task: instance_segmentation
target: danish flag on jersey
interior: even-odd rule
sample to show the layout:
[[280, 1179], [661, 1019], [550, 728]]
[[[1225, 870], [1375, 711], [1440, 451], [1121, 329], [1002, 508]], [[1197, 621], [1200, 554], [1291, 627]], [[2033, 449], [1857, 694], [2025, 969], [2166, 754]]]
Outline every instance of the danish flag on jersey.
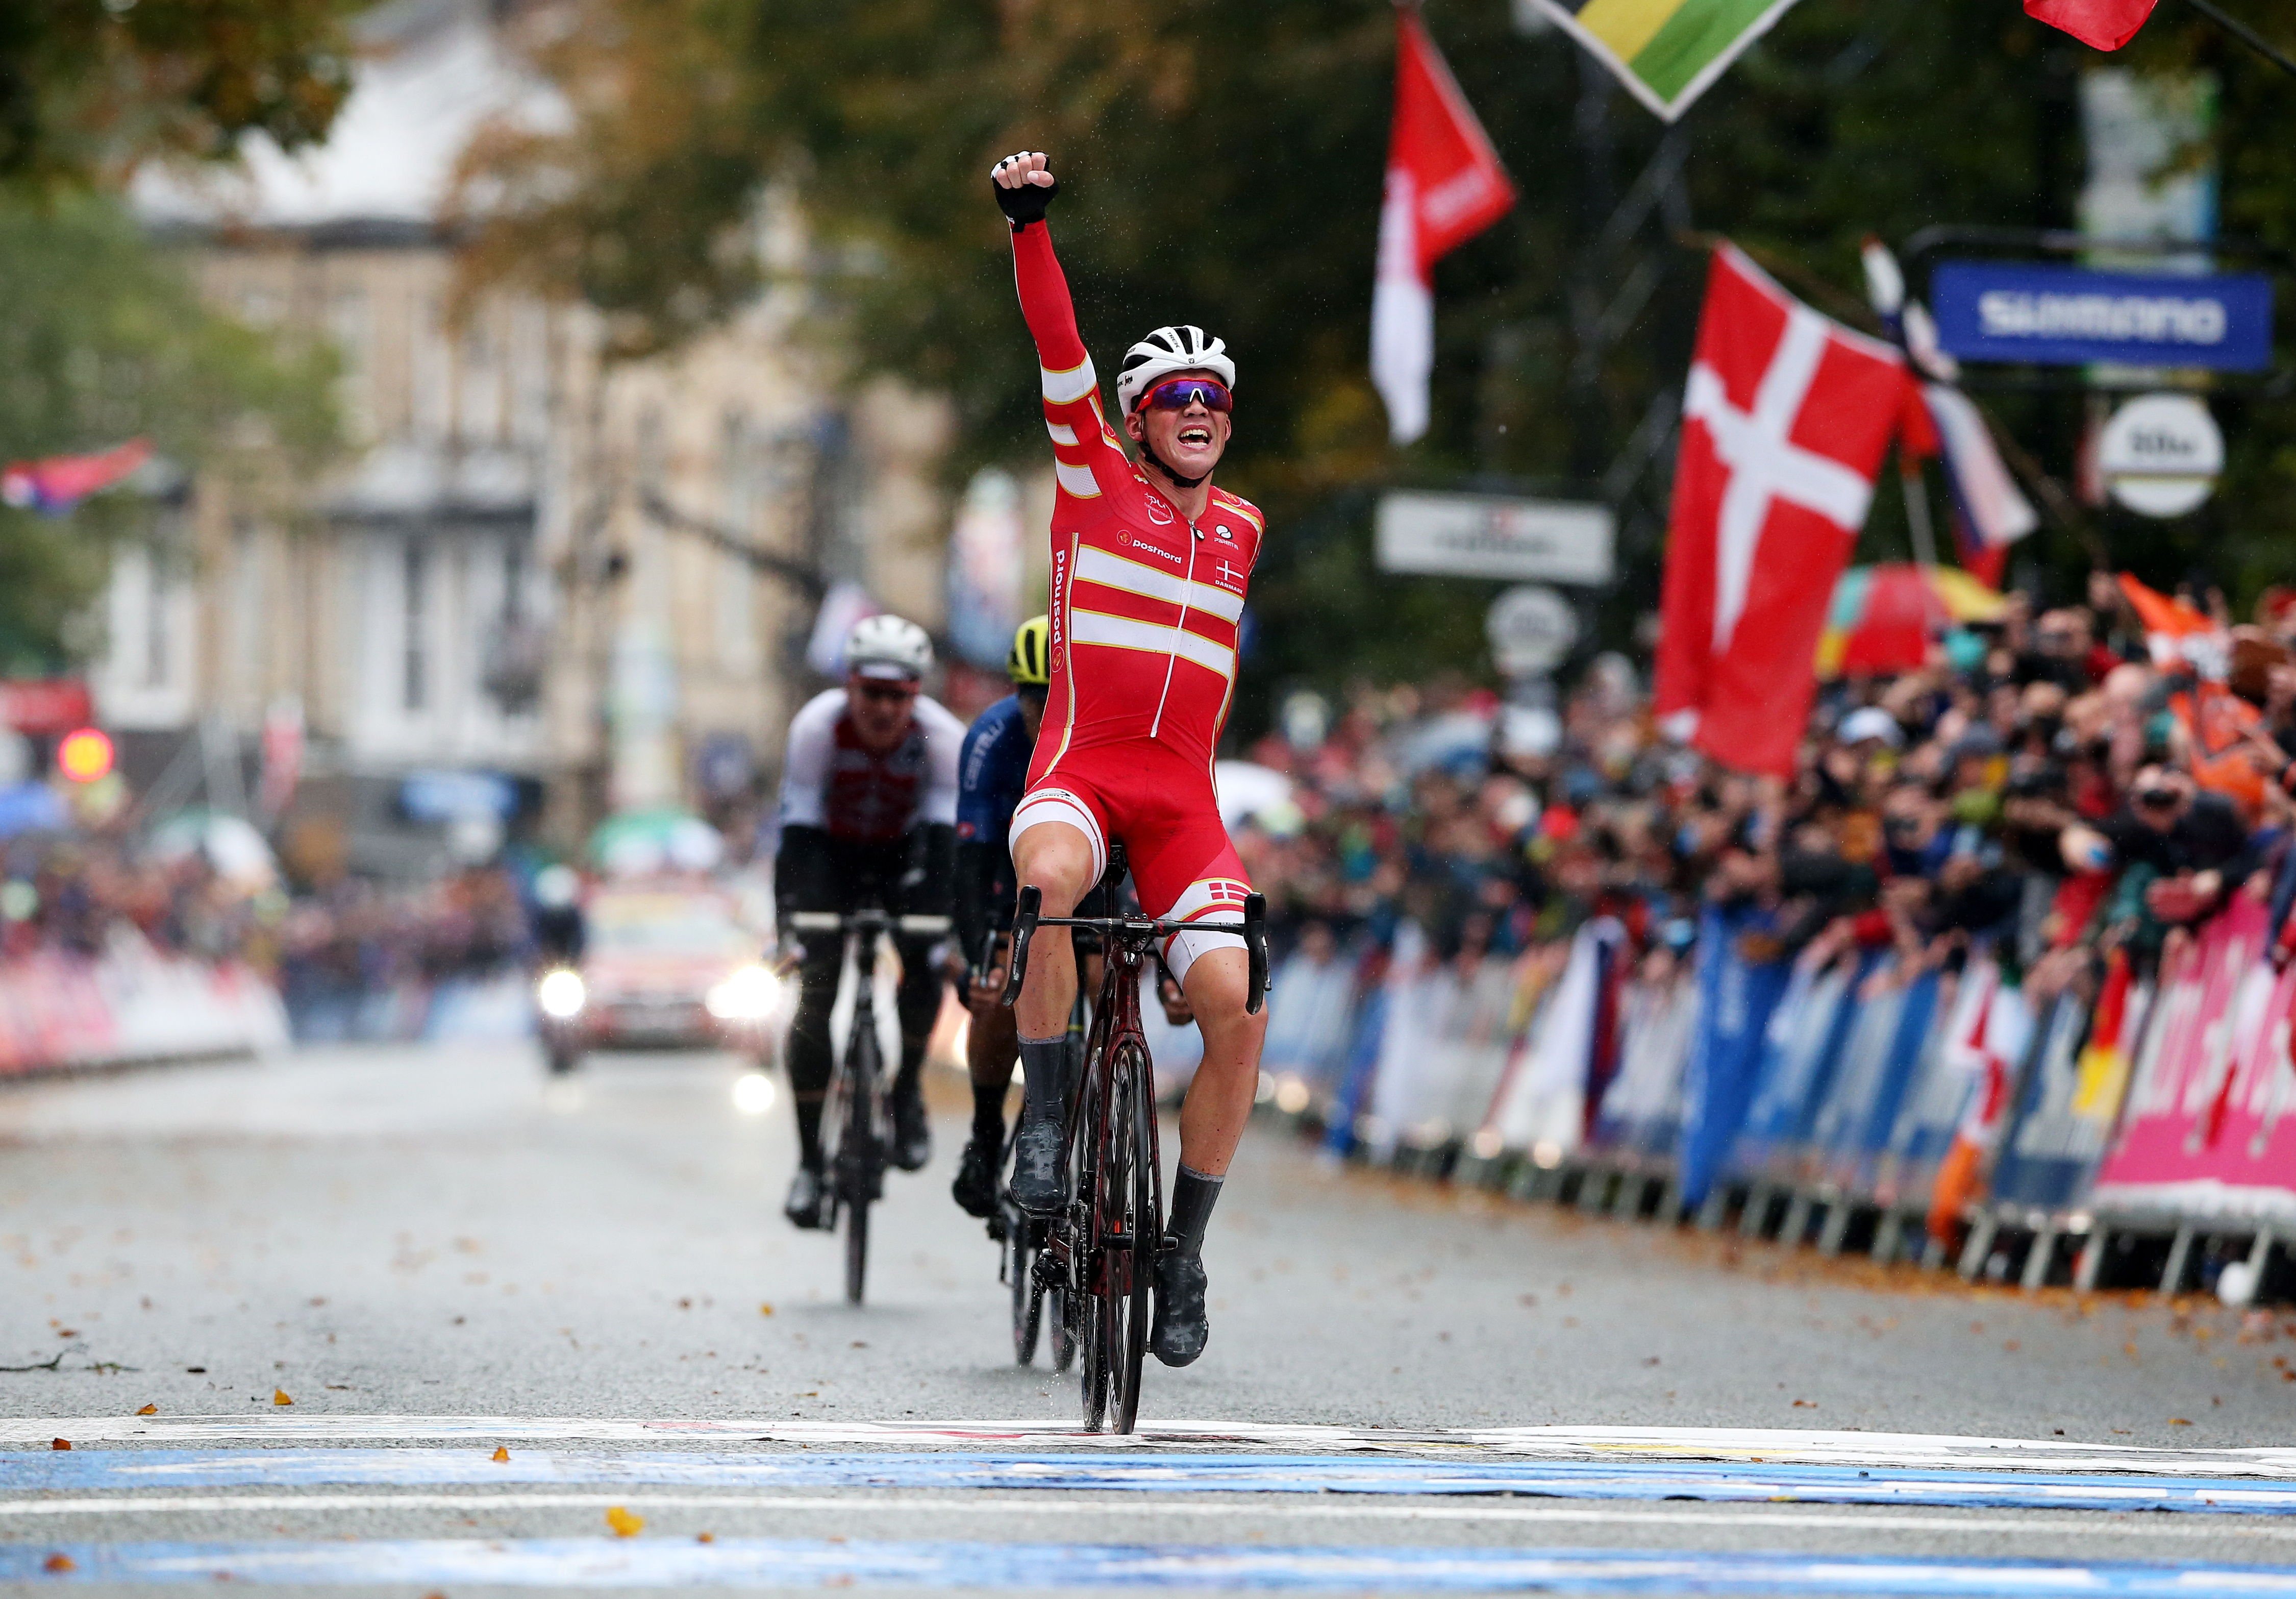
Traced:
[[1655, 710], [1719, 762], [1740, 770], [1790, 775], [1815, 688], [1815, 652], [1832, 595], [1866, 514], [1880, 463], [1898, 423], [1909, 378], [1898, 350], [1826, 319], [1792, 298], [1735, 249], [1724, 245], [1714, 255], [1685, 397], [1663, 586]]

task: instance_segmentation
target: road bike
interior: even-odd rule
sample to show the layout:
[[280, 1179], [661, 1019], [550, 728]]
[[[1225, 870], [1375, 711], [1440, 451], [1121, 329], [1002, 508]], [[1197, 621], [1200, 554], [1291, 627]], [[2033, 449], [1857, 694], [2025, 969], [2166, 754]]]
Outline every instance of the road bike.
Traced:
[[[1042, 915], [1040, 891], [1021, 889], [1015, 911], [1013, 950], [1004, 1003], [1013, 1004], [1024, 983], [1029, 942], [1038, 927], [1061, 927], [1099, 933], [1106, 959], [1079, 1077], [1070, 1099], [1066, 1126], [1070, 1199], [1063, 1214], [1037, 1221], [1044, 1233], [1030, 1270], [1037, 1291], [1062, 1294], [1080, 1376], [1083, 1415], [1087, 1429], [1129, 1434], [1136, 1424], [1149, 1320], [1153, 1257], [1164, 1233], [1153, 1067], [1140, 1018], [1140, 984], [1159, 941], [1182, 930], [1234, 932], [1245, 939], [1249, 967], [1247, 1010], [1257, 1015], [1268, 985], [1264, 897], [1255, 894], [1242, 900], [1241, 922], [1187, 922], [1136, 916], [1053, 918]], [[1112, 852], [1107, 884], [1120, 882], [1124, 870], [1120, 846]]]
[[824, 1103], [823, 1130], [834, 1142], [824, 1161], [830, 1176], [824, 1230], [835, 1230], [841, 1222], [845, 1234], [845, 1286], [848, 1303], [861, 1305], [865, 1296], [871, 1205], [882, 1198], [891, 1137], [888, 1085], [874, 1007], [874, 974], [879, 946], [890, 932], [930, 938], [948, 933], [952, 919], [939, 915], [894, 915], [875, 907], [848, 912], [800, 911], [790, 913], [786, 923], [794, 933], [839, 933], [848, 940], [854, 976], [853, 1008], [846, 1044], [836, 1063]]

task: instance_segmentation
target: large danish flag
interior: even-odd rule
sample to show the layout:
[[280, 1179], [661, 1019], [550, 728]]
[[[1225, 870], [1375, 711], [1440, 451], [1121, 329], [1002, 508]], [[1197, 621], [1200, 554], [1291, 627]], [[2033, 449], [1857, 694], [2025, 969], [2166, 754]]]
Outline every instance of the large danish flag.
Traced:
[[1881, 459], [1898, 423], [1909, 378], [1897, 350], [1833, 323], [1796, 301], [1733, 247], [1715, 251], [1685, 399], [1664, 577], [1655, 709], [1709, 754], [1737, 769], [1789, 775], [1815, 687], [1815, 653], [1832, 594], [1865, 518]]

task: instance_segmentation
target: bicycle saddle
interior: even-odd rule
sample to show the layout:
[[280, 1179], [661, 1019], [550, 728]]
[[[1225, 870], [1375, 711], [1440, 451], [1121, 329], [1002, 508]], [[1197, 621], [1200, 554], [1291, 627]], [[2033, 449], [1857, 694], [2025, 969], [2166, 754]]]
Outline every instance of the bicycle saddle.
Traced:
[[1117, 903], [1117, 894], [1128, 872], [1128, 861], [1122, 841], [1111, 841], [1109, 847], [1107, 866], [1098, 884], [1099, 889], [1105, 892], [1111, 905]]

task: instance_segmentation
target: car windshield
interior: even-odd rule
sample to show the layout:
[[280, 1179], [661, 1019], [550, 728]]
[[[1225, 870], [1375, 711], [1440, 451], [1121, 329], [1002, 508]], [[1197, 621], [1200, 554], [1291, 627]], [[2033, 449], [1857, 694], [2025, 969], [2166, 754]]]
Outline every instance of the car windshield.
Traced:
[[588, 919], [594, 949], [618, 953], [720, 954], [740, 942], [742, 935], [726, 903], [711, 896], [648, 894], [601, 896], [591, 906]]

